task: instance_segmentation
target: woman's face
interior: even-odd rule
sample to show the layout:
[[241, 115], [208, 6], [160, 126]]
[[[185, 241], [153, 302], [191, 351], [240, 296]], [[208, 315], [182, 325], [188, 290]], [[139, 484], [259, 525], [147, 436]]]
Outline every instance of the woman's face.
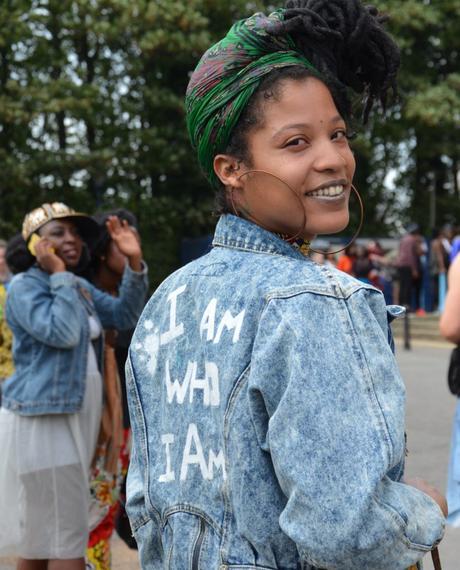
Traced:
[[77, 266], [81, 256], [83, 244], [76, 225], [72, 221], [64, 219], [53, 220], [44, 225], [39, 231], [40, 237], [48, 239], [55, 250], [56, 255], [62, 259], [68, 268], [73, 268]]
[[111, 239], [107, 248], [105, 259], [105, 263], [110, 270], [121, 278], [124, 272], [126, 265], [127, 261], [127, 257], [121, 252], [116, 243]]
[[[263, 108], [264, 120], [262, 126], [248, 135], [248, 145], [252, 160], [251, 169], [267, 171], [285, 182], [295, 193], [291, 192], [286, 185], [267, 175], [249, 174], [239, 179], [241, 185], [236, 192], [238, 205], [263, 226], [269, 229], [294, 234], [300, 230], [303, 237], [309, 240], [316, 235], [339, 232], [347, 226], [349, 219], [348, 203], [355, 166], [355, 161], [346, 136], [346, 126], [336, 107], [330, 92], [320, 80], [310, 77], [300, 81], [288, 80], [282, 85], [278, 100], [265, 103]], [[250, 169], [241, 165], [240, 173]]]

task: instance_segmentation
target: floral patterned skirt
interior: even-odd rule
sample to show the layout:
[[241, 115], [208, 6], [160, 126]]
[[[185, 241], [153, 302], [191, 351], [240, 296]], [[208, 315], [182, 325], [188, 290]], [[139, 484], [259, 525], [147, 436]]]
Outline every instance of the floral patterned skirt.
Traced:
[[90, 486], [92, 500], [90, 510], [90, 526], [91, 530], [86, 553], [87, 570], [110, 570], [111, 564], [110, 540], [115, 527], [115, 522], [119, 507], [119, 493], [122, 482], [127, 472], [129, 461], [129, 450], [130, 430], [126, 429], [124, 433], [124, 441], [121, 449], [117, 474], [113, 475], [104, 469], [104, 456], [98, 458], [92, 470]]

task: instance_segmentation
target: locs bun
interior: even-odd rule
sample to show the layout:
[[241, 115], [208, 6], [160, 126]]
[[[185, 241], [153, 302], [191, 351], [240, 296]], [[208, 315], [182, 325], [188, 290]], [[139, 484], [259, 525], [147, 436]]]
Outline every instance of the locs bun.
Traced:
[[381, 15], [375, 7], [363, 5], [359, 0], [286, 0], [284, 19], [271, 32], [274, 36], [289, 34], [298, 49], [328, 81], [336, 84], [336, 88], [341, 91], [349, 86], [353, 91], [365, 94], [364, 121], [366, 121], [375, 100], [379, 100], [385, 109], [387, 93], [390, 88], [396, 93], [396, 77], [400, 62], [400, 51], [393, 39], [382, 27], [388, 16]]

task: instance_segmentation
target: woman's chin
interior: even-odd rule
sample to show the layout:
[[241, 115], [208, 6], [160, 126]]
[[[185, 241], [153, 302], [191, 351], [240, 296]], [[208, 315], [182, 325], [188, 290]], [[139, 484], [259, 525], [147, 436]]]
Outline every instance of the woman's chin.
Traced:
[[80, 257], [68, 257], [64, 259], [63, 260], [67, 269], [72, 270], [78, 267], [80, 261]]
[[335, 234], [340, 232], [346, 229], [349, 223], [349, 216], [348, 211], [341, 216], [334, 216], [334, 219], [329, 219], [321, 220], [320, 223], [310, 225], [306, 227], [306, 235], [312, 236], [313, 235], [324, 235]]

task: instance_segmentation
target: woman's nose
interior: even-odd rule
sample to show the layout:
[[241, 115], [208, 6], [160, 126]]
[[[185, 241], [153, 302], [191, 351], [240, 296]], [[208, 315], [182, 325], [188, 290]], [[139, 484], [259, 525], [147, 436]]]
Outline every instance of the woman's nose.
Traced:
[[73, 231], [67, 230], [64, 235], [64, 241], [66, 242], [70, 242], [75, 243], [78, 238], [78, 236]]
[[316, 150], [317, 152], [314, 165], [317, 170], [320, 171], [340, 172], [344, 173], [347, 168], [347, 161], [343, 154], [343, 149], [337, 147], [339, 146], [331, 141], [326, 141], [323, 143], [319, 144]]

